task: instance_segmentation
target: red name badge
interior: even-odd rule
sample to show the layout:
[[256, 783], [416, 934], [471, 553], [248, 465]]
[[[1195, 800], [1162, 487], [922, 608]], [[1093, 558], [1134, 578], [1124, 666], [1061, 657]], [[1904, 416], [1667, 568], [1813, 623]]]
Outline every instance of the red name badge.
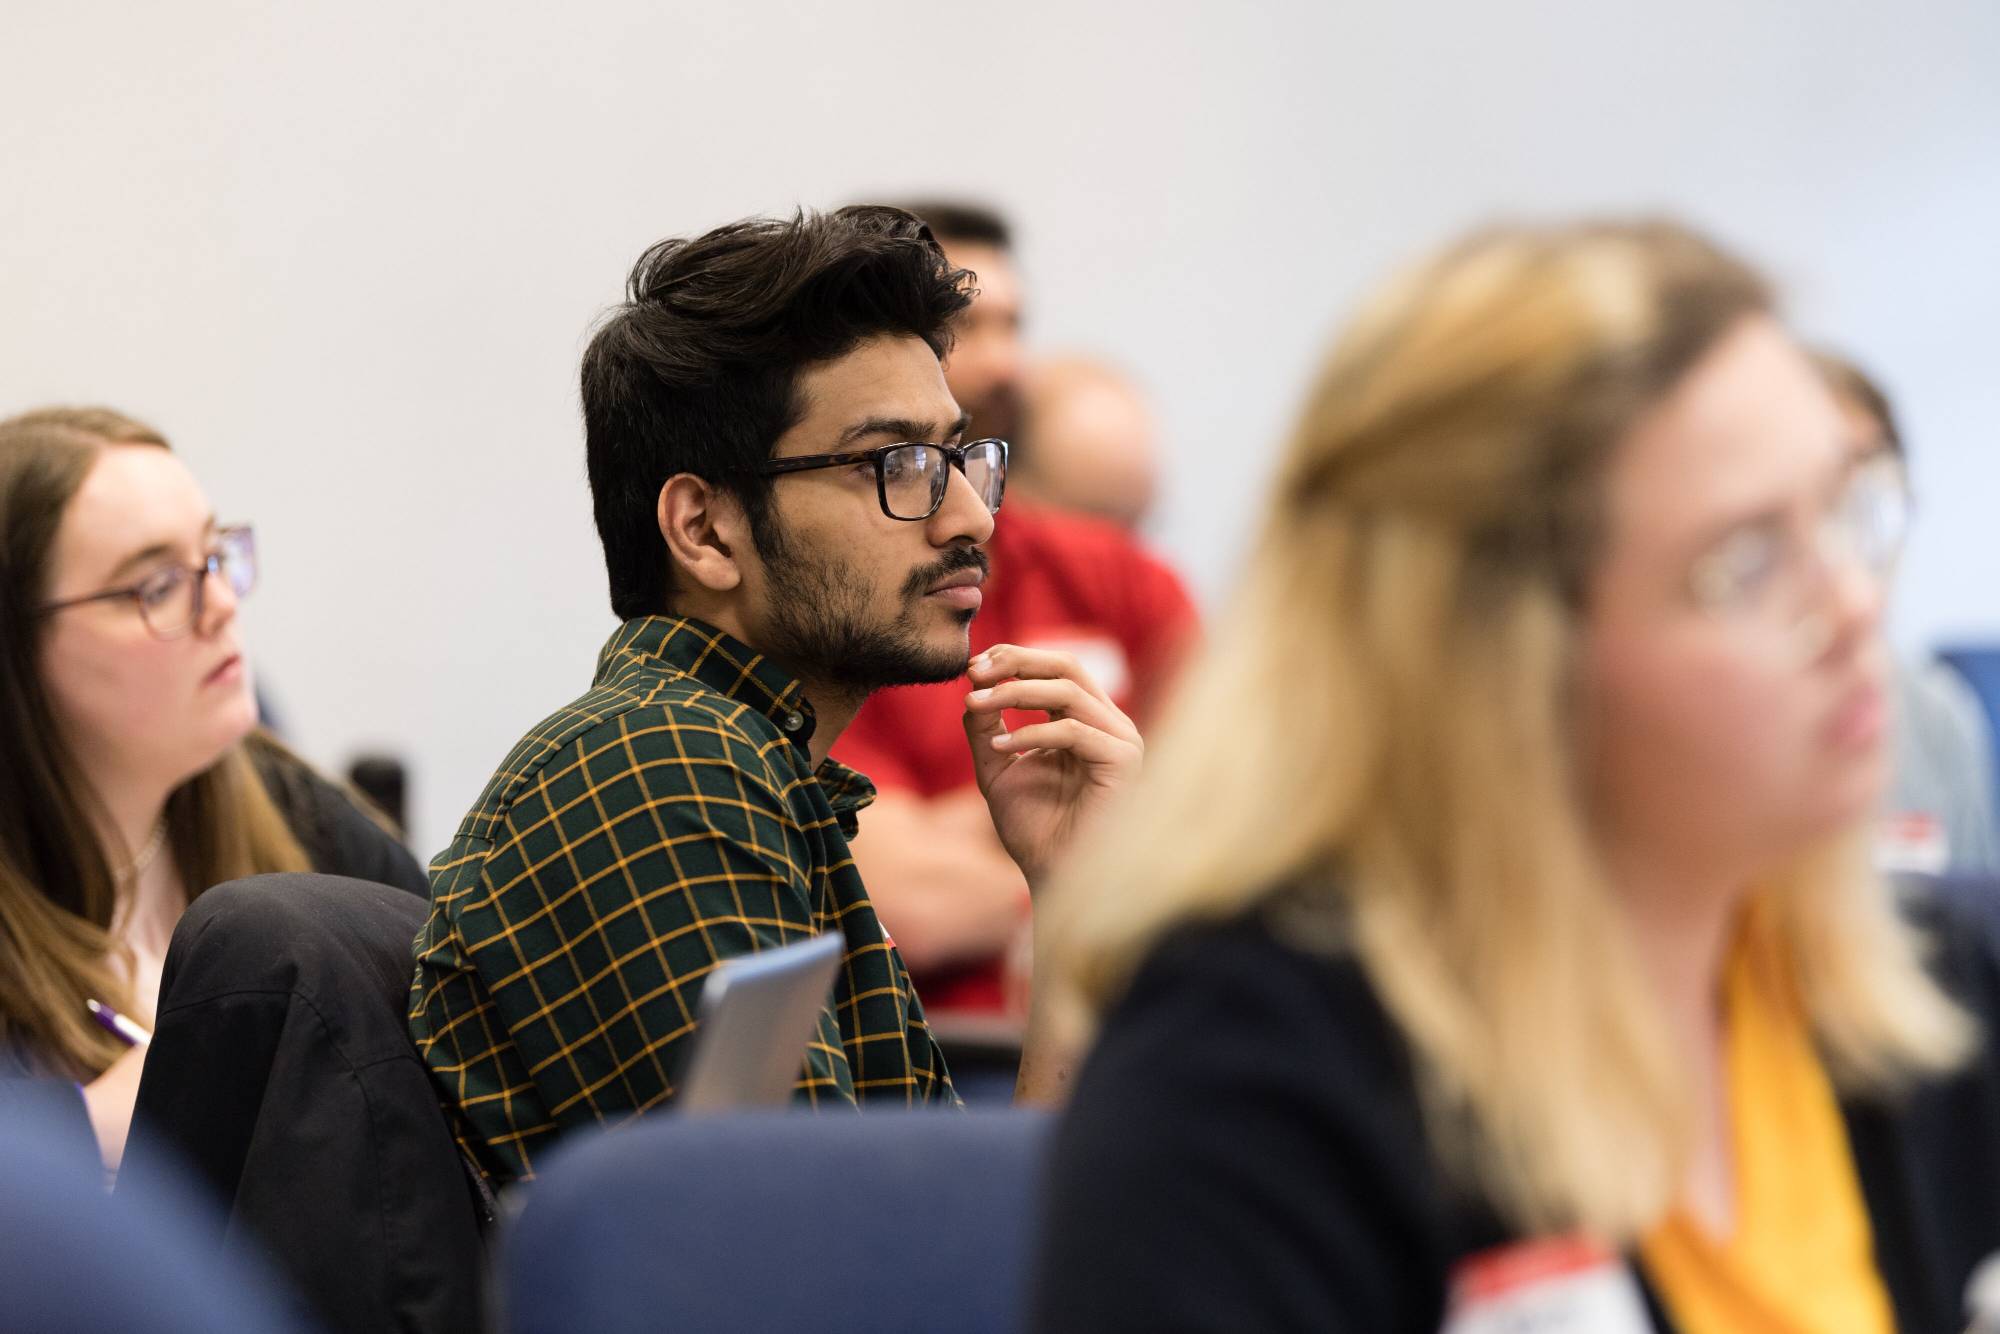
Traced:
[[1619, 1257], [1593, 1241], [1578, 1237], [1540, 1239], [1484, 1251], [1460, 1263], [1452, 1272], [1448, 1310], [1441, 1334], [1648, 1334], [1652, 1327], [1636, 1282]]

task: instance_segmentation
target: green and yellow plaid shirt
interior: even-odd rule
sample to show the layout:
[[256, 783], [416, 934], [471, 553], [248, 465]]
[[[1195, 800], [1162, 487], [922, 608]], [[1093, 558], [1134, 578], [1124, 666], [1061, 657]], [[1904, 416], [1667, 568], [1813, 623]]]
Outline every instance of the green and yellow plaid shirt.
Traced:
[[858, 810], [874, 796], [867, 779], [831, 760], [813, 770], [807, 748], [815, 723], [799, 683], [738, 641], [693, 620], [649, 616], [624, 623], [601, 651], [593, 689], [528, 732], [504, 762], [431, 870], [431, 914], [418, 938], [409, 1023], [418, 1048], [458, 1121], [458, 1133], [485, 1170], [502, 1181], [534, 1175], [534, 1156], [572, 1126], [621, 1121], [671, 1099], [693, 1029], [701, 983], [718, 961], [836, 929], [846, 938], [844, 962], [794, 1093], [803, 1103], [921, 1102], [955, 1097], [904, 966], [875, 913], [847, 848]]

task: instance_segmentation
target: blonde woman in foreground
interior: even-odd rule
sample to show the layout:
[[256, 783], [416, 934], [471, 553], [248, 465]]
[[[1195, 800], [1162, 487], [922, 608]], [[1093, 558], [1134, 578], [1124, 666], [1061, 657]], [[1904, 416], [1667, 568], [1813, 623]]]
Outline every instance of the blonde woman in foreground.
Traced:
[[1985, 939], [1923, 902], [1899, 911], [1870, 872], [1866, 834], [1887, 764], [1886, 668], [1878, 614], [1907, 513], [1898, 472], [1852, 460], [1837, 407], [1753, 272], [1684, 228], [1647, 224], [1501, 229], [1469, 239], [1378, 295], [1345, 336], [1309, 397], [1245, 583], [1155, 744], [1152, 769], [1050, 902], [1054, 965], [1102, 1025], [1058, 1138], [1036, 1326], [1047, 1331], [1489, 1330], [1960, 1331], [1968, 1277], [2000, 1244], [2000, 1064], [1988, 1039], [2000, 985]]

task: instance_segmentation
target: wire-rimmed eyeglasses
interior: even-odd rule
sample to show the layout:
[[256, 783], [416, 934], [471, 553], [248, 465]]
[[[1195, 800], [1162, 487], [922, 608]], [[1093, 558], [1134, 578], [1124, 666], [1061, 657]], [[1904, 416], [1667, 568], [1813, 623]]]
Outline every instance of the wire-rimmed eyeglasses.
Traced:
[[256, 585], [257, 566], [254, 536], [250, 525], [225, 527], [216, 531], [214, 548], [195, 566], [169, 565], [156, 570], [135, 583], [42, 605], [37, 614], [47, 615], [76, 606], [117, 599], [134, 601], [149, 632], [158, 639], [169, 640], [183, 636], [201, 620], [209, 575], [221, 575], [237, 598], [245, 597]]

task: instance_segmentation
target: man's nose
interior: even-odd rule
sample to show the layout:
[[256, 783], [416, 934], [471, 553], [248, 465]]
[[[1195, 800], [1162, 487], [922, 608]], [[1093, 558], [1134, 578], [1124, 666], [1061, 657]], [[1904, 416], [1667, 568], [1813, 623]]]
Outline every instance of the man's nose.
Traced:
[[977, 489], [973, 486], [961, 468], [947, 465], [949, 471], [945, 497], [930, 521], [929, 537], [933, 545], [941, 547], [968, 541], [974, 545], [982, 545], [991, 538], [994, 516]]

